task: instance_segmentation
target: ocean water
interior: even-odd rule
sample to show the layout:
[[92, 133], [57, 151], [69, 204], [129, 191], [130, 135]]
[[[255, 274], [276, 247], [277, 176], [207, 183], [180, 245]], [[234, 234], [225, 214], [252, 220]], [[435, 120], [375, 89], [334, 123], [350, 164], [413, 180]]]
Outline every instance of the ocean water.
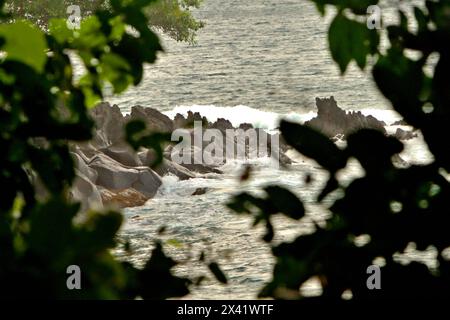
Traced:
[[353, 109], [384, 108], [387, 103], [374, 87], [369, 72], [361, 72], [353, 64], [345, 77], [341, 77], [337, 66], [331, 61], [326, 34], [331, 14], [322, 19], [311, 1], [287, 0], [270, 0], [234, 1], [206, 0], [204, 5], [195, 15], [207, 24], [198, 34], [197, 45], [191, 46], [164, 38], [165, 54], [161, 55], [157, 64], [147, 66], [145, 78], [140, 86], [127, 92], [114, 100], [125, 112], [133, 105], [139, 104], [154, 107], [166, 111], [178, 106], [203, 105], [230, 106], [243, 105], [258, 109], [269, 110], [283, 113], [308, 111], [314, 109], [314, 98], [333, 95], [343, 108]]
[[[186, 114], [188, 110], [197, 111], [212, 121], [218, 118], [227, 118], [235, 125], [246, 122], [262, 128], [275, 129], [281, 117], [302, 122], [315, 115], [315, 97], [335, 97], [340, 107], [373, 115], [389, 124], [401, 118], [375, 88], [369, 71], [361, 72], [353, 64], [343, 78], [332, 61], [327, 46], [327, 31], [330, 15], [322, 19], [310, 1], [282, 0], [223, 1], [219, 0], [206, 0], [204, 6], [194, 14], [207, 24], [199, 33], [196, 45], [192, 46], [164, 38], [165, 52], [154, 65], [147, 66], [143, 83], [119, 96], [109, 96], [107, 100], [117, 104], [125, 114], [135, 105], [153, 107], [172, 117], [177, 113]], [[131, 242], [132, 254], [119, 250], [115, 254], [141, 266], [149, 256], [155, 239], [163, 239], [167, 253], [182, 263], [174, 269], [179, 276], [209, 275], [201, 287], [192, 287], [191, 299], [253, 299], [271, 277], [274, 263], [269, 246], [260, 239], [264, 232], [262, 227], [252, 228], [252, 218], [233, 214], [224, 205], [234, 193], [244, 190], [258, 194], [264, 185], [278, 184], [291, 188], [305, 203], [309, 213], [300, 223], [281, 217], [276, 217], [275, 243], [294, 239], [297, 235], [315, 231], [313, 222], [322, 223], [329, 214], [326, 207], [330, 200], [322, 207], [315, 204], [314, 200], [324, 183], [327, 175], [312, 161], [292, 151], [290, 155], [298, 163], [287, 169], [276, 169], [268, 158], [252, 162], [252, 178], [244, 184], [237, 182], [244, 164], [237, 162], [224, 164], [223, 175], [212, 174], [181, 182], [175, 177], [166, 175], [156, 197], [148, 201], [144, 206], [125, 210], [126, 221], [120, 237]], [[427, 163], [433, 158], [419, 137], [406, 143], [402, 157], [411, 163]], [[203, 250], [211, 260], [218, 261], [229, 278], [229, 285], [220, 285], [197, 260]], [[364, 173], [356, 161], [351, 161], [340, 176], [347, 181]], [[303, 290], [303, 294], [314, 294], [320, 290], [314, 283]], [[199, 187], [209, 189], [206, 194], [198, 196], [190, 195]], [[306, 174], [312, 174], [315, 180], [309, 185], [305, 184]], [[166, 235], [160, 236], [157, 231], [162, 225], [167, 227]]]

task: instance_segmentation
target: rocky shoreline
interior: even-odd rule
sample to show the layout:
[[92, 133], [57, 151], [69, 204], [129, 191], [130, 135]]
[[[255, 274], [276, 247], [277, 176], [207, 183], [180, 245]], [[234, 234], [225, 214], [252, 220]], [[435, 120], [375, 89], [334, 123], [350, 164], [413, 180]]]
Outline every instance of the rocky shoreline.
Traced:
[[[359, 111], [344, 111], [343, 109], [339, 108], [333, 96], [325, 99], [316, 98], [317, 116], [309, 121], [305, 122], [305, 125], [309, 126], [321, 132], [333, 140], [344, 139], [350, 134], [360, 129], [367, 128], [377, 130], [387, 135], [386, 126], [389, 126], [383, 121], [381, 121], [370, 115], [366, 116]], [[416, 133], [412, 131], [408, 131], [398, 128], [394, 135], [398, 140], [408, 140], [417, 137]], [[403, 119], [401, 120], [390, 124], [395, 126], [398, 125], [407, 126]]]
[[[76, 178], [70, 194], [74, 200], [82, 203], [82, 211], [93, 207], [114, 206], [119, 208], [140, 206], [153, 197], [162, 183], [162, 176], [169, 174], [174, 175], [181, 180], [185, 180], [210, 174], [222, 174], [218, 165], [192, 164], [179, 164], [171, 160], [171, 145], [166, 146], [163, 163], [155, 168], [150, 168], [156, 157], [153, 151], [145, 148], [136, 152], [124, 141], [124, 128], [127, 122], [138, 119], [144, 121], [149, 131], [170, 133], [179, 128], [188, 128], [193, 121], [202, 121], [204, 128], [217, 129], [223, 132], [228, 129], [237, 129], [228, 120], [220, 119], [212, 123], [198, 113], [189, 112], [186, 118], [178, 113], [173, 120], [155, 109], [138, 106], [132, 107], [130, 115], [123, 115], [118, 106], [105, 102], [99, 104], [91, 111], [91, 115], [96, 125], [92, 140], [85, 143], [71, 144], [70, 149], [76, 165]], [[339, 108], [332, 96], [330, 99], [316, 99], [318, 114], [316, 118], [304, 123], [322, 132], [333, 139], [344, 138], [350, 133], [360, 128], [371, 128], [379, 130], [386, 134], [385, 123], [371, 116], [365, 116], [358, 112], [346, 112]], [[289, 148], [280, 138], [279, 158], [281, 165], [289, 165], [293, 161], [285, 154]], [[398, 129], [395, 135], [402, 140], [414, 137], [415, 133]], [[263, 130], [262, 134], [267, 135], [266, 139], [269, 150], [272, 136]], [[245, 130], [253, 128], [252, 124], [240, 124], [239, 129]], [[193, 194], [202, 194], [208, 190], [201, 190]], [[245, 150], [247, 155], [253, 150]]]
[[[165, 147], [163, 163], [155, 168], [150, 168], [156, 158], [153, 150], [142, 148], [136, 153], [124, 140], [124, 130], [126, 123], [132, 120], [140, 120], [144, 121], [149, 132], [160, 132], [171, 133], [174, 129], [183, 128], [190, 131], [189, 126], [194, 121], [202, 121], [205, 128], [222, 130], [235, 129], [228, 120], [220, 119], [212, 123], [198, 113], [189, 112], [187, 118], [178, 113], [174, 121], [153, 108], [146, 108], [139, 106], [132, 107], [130, 115], [123, 115], [117, 105], [112, 106], [106, 102], [98, 105], [91, 111], [91, 115], [96, 124], [92, 140], [85, 143], [71, 144], [71, 153], [76, 165], [76, 178], [71, 193], [74, 200], [81, 202], [83, 210], [91, 207], [114, 206], [121, 208], [140, 206], [153, 197], [162, 183], [162, 176], [169, 174], [174, 175], [181, 180], [185, 180], [210, 174], [221, 174], [220, 165], [192, 164], [179, 164], [171, 160], [171, 152], [172, 144]], [[290, 164], [291, 160], [283, 152], [288, 148], [284, 145], [280, 150], [280, 161], [284, 164]], [[242, 124], [239, 128], [245, 130], [253, 127], [249, 124]], [[270, 134], [263, 132], [268, 136], [267, 140], [270, 144]], [[206, 190], [200, 190], [194, 194], [204, 193]], [[252, 150], [246, 150], [247, 156]]]

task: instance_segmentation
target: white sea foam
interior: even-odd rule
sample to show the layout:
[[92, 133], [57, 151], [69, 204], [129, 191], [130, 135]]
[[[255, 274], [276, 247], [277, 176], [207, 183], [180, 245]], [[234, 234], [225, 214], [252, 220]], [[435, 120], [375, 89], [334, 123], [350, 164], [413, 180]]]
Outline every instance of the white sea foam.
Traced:
[[188, 111], [197, 112], [206, 117], [208, 120], [213, 122], [220, 118], [228, 119], [235, 127], [242, 123], [252, 123], [255, 127], [272, 129], [277, 127], [279, 122], [280, 114], [273, 112], [264, 111], [242, 105], [231, 107], [226, 107], [211, 105], [192, 105], [188, 106], [178, 106], [169, 111], [163, 113], [173, 119], [178, 112], [186, 117]]

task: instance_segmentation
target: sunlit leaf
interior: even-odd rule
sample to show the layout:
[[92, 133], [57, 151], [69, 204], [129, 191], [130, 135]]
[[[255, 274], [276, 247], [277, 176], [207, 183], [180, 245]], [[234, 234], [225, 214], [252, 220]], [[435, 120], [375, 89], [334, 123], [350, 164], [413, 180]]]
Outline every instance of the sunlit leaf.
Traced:
[[6, 52], [7, 56], [6, 59], [21, 62], [32, 67], [38, 72], [42, 72], [47, 59], [46, 53], [47, 45], [43, 32], [36, 27], [25, 21], [19, 21], [12, 24], [0, 24], [0, 35], [5, 41], [1, 49]]
[[211, 262], [208, 266], [209, 269], [213, 274], [218, 281], [224, 284], [226, 284], [228, 283], [228, 279], [227, 278], [216, 262]]

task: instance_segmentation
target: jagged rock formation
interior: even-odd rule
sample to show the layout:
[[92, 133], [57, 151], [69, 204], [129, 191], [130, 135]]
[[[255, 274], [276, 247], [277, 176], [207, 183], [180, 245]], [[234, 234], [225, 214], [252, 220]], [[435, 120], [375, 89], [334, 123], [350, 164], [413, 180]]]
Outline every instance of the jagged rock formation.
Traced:
[[351, 133], [364, 128], [368, 128], [378, 130], [386, 134], [385, 128], [386, 124], [382, 121], [377, 120], [374, 116], [364, 116], [360, 111], [353, 111], [347, 112], [338, 107], [333, 95], [329, 99], [325, 98], [324, 99], [316, 98], [316, 105], [318, 109], [317, 115], [318, 116], [309, 121], [305, 122], [305, 125], [309, 126], [321, 132], [327, 136], [333, 138], [339, 135], [347, 136]]
[[[228, 120], [220, 119], [213, 123], [208, 122], [206, 118], [197, 113], [188, 112], [187, 118], [179, 114], [172, 120], [155, 109], [138, 106], [132, 107], [130, 115], [123, 116], [118, 106], [107, 103], [100, 103], [90, 112], [95, 124], [95, 129], [91, 142], [71, 144], [71, 152], [76, 165], [76, 179], [71, 192], [73, 199], [81, 202], [83, 209], [99, 206], [113, 204], [119, 207], [125, 207], [140, 206], [155, 195], [162, 182], [161, 177], [167, 174], [175, 175], [181, 180], [193, 178], [200, 174], [223, 173], [216, 167], [224, 163], [218, 163], [213, 165], [199, 164], [179, 164], [171, 160], [172, 145], [167, 146], [164, 153], [164, 161], [156, 168], [151, 168], [156, 158], [154, 151], [143, 147], [136, 153], [124, 140], [124, 127], [130, 120], [140, 120], [145, 122], [149, 132], [164, 132], [169, 133], [178, 128], [187, 127], [192, 131], [193, 121], [202, 121], [203, 127], [217, 129], [224, 133], [228, 129], [234, 129], [232, 125]], [[280, 160], [285, 164], [290, 163], [290, 159], [280, 151]], [[265, 135], [270, 153], [270, 135], [264, 131], [260, 133]], [[240, 129], [247, 130], [253, 128], [251, 124], [241, 124]], [[237, 145], [235, 138], [226, 138], [232, 140], [227, 142]], [[253, 150], [245, 149], [245, 155], [248, 156]], [[210, 142], [203, 142], [203, 148], [207, 146]], [[225, 150], [218, 149], [225, 156]], [[222, 141], [224, 146], [226, 141]]]
[[[371, 115], [367, 116], [363, 115], [360, 111], [349, 111], [347, 112], [339, 108], [333, 96], [328, 99], [316, 98], [316, 105], [318, 109], [317, 116], [309, 121], [305, 122], [305, 125], [309, 126], [321, 132], [334, 140], [339, 140], [344, 139], [351, 133], [364, 128], [378, 130], [387, 135], [387, 132], [385, 128], [386, 123], [377, 119]], [[417, 133], [413, 131], [408, 131], [398, 128], [397, 129], [393, 136], [400, 140], [409, 140], [417, 137]], [[408, 124], [403, 120], [399, 120], [390, 125], [395, 126], [400, 125], [404, 126]]]
[[[162, 182], [161, 177], [168, 174], [176, 176], [182, 181], [204, 174], [222, 174], [218, 167], [227, 161], [226, 144], [233, 145], [235, 152], [239, 145], [236, 137], [226, 135], [227, 129], [235, 129], [230, 121], [221, 118], [214, 122], [210, 122], [199, 113], [188, 112], [187, 117], [179, 114], [172, 120], [155, 109], [138, 106], [132, 107], [130, 115], [123, 116], [118, 106], [102, 102], [91, 111], [91, 115], [96, 124], [92, 140], [85, 143], [71, 144], [71, 152], [76, 165], [76, 177], [72, 190], [72, 198], [81, 202], [83, 209], [97, 206], [113, 204], [120, 207], [140, 206], [155, 195]], [[193, 126], [194, 121], [201, 121], [203, 129], [216, 129], [223, 133], [223, 139], [220, 143], [214, 139], [213, 143], [219, 159], [212, 164], [179, 164], [172, 160], [173, 145], [168, 145], [165, 150], [163, 163], [158, 168], [151, 168], [156, 158], [154, 150], [142, 148], [136, 152], [124, 141], [124, 127], [129, 120], [141, 120], [145, 122], [149, 131], [170, 133], [177, 128], [186, 128], [193, 142], [194, 131]], [[332, 96], [329, 100], [316, 98], [318, 112], [317, 117], [305, 123], [332, 138], [338, 136], [344, 137], [360, 128], [370, 128], [382, 131], [386, 134], [385, 123], [371, 116], [365, 116], [360, 112], [347, 112], [339, 108]], [[246, 144], [244, 152], [245, 157], [259, 153], [261, 147], [265, 147], [270, 155], [272, 137], [279, 141], [279, 160], [282, 165], [291, 164], [291, 159], [284, 153], [290, 149], [279, 135], [271, 135], [262, 129], [256, 129], [259, 142], [256, 147]], [[414, 138], [417, 134], [400, 129], [395, 132], [396, 137], [403, 140]], [[191, 149], [201, 152], [213, 141], [202, 141], [201, 149], [193, 145]], [[239, 128], [245, 131], [254, 128], [250, 123], [240, 124]], [[401, 159], [397, 159], [398, 165], [404, 165]], [[258, 144], [263, 139], [264, 143]]]
[[124, 133], [123, 127], [125, 123], [125, 120], [118, 106], [116, 105], [110, 106], [110, 103], [101, 103], [91, 110], [91, 117], [95, 120], [96, 128], [93, 138], [91, 142], [95, 147], [107, 147], [114, 144], [119, 143], [123, 141]]
[[197, 112], [193, 113], [192, 111], [188, 111], [187, 117], [186, 118], [182, 115], [178, 113], [175, 117], [173, 121], [173, 125], [174, 129], [185, 128], [192, 127], [194, 122], [196, 121], [200, 121], [205, 125], [203, 126], [207, 126], [209, 122], [206, 118], [207, 117], [202, 117], [199, 112]]
[[402, 140], [409, 140], [418, 137], [417, 133], [416, 133], [412, 131], [406, 131], [398, 127], [394, 135], [397, 139]]

